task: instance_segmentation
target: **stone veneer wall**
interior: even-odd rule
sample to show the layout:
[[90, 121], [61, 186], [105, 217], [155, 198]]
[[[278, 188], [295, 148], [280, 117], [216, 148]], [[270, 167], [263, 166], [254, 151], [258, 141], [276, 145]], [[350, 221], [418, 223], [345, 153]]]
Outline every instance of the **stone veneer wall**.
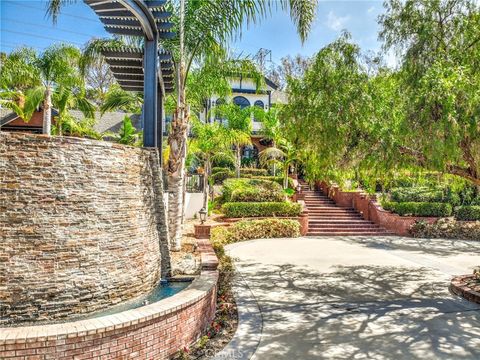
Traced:
[[150, 291], [159, 281], [162, 265], [167, 265], [168, 247], [160, 164], [157, 151], [152, 149], [142, 149], [105, 142], [76, 138], [0, 132], [0, 325], [8, 323], [63, 318], [98, 310]]

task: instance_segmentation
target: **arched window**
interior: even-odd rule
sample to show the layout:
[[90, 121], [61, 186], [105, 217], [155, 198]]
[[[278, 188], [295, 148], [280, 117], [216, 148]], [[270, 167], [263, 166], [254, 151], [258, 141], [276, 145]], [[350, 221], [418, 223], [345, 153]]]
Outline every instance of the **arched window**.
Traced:
[[243, 109], [243, 108], [251, 106], [250, 105], [250, 103], [248, 99], [242, 96], [238, 96], [233, 98], [233, 103], [239, 106]]
[[[263, 111], [264, 109], [264, 105], [263, 101], [259, 100], [257, 100], [254, 102], [254, 106], [262, 109]], [[253, 120], [256, 122], [260, 121], [254, 117]]]
[[256, 102], [255, 100], [254, 106], [260, 107], [260, 108], [264, 109], [264, 105], [263, 101], [259, 100], [257, 100]]

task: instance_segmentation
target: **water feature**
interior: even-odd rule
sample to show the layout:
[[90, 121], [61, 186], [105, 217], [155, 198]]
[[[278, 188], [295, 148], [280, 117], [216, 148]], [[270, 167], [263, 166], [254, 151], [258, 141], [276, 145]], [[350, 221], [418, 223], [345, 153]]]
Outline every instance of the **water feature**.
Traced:
[[103, 310], [86, 315], [81, 318], [91, 318], [109, 315], [151, 304], [163, 299], [174, 295], [186, 288], [191, 284], [192, 278], [185, 278], [187, 279], [166, 281], [164, 280], [160, 281], [156, 288], [155, 288], [148, 294], [139, 298], [121, 303], [122, 304], [115, 305]]

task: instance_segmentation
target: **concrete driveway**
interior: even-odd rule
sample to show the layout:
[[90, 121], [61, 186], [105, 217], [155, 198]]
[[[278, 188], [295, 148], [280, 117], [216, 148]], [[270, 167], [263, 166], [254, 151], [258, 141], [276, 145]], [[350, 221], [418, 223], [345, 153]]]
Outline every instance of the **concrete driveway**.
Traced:
[[261, 311], [260, 338], [253, 360], [284, 359], [480, 359], [480, 307], [450, 294], [447, 288], [452, 275], [470, 273], [474, 266], [480, 265], [480, 242], [441, 240], [423, 240], [394, 237], [308, 237], [310, 238], [257, 240], [230, 245], [227, 249], [234, 258], [241, 277], [250, 289]]

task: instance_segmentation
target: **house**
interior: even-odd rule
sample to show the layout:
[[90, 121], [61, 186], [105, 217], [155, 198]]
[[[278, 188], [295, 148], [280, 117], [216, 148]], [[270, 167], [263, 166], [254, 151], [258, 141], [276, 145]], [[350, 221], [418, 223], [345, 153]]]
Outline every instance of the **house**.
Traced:
[[[41, 134], [43, 129], [43, 109], [39, 109], [34, 112], [30, 120], [26, 122], [19, 116], [14, 112], [8, 109], [0, 108], [0, 131], [17, 131], [24, 132], [37, 133]], [[58, 116], [58, 112], [52, 108], [52, 124], [56, 123], [53, 117]]]
[[[36, 110], [31, 118], [27, 123], [15, 113], [8, 109], [0, 108], [0, 131], [11, 131], [37, 133], [41, 135], [43, 127], [43, 109]], [[131, 118], [133, 126], [140, 131], [142, 127], [141, 120], [141, 115], [121, 112], [109, 112], [102, 115], [100, 112], [96, 112], [95, 115], [96, 123], [94, 126], [94, 130], [101, 134], [107, 132], [115, 133], [119, 131], [122, 125], [124, 117], [127, 116]], [[85, 118], [82, 112], [78, 110], [69, 110], [69, 113], [76, 119], [81, 120]], [[55, 124], [55, 117], [58, 116], [58, 111], [52, 108], [52, 124]]]
[[[256, 106], [267, 111], [276, 104], [285, 102], [285, 97], [283, 92], [279, 90], [279, 86], [266, 77], [263, 86], [258, 90], [253, 79], [240, 76], [230, 79], [232, 94], [226, 98], [221, 98], [217, 96], [213, 96], [205, 101], [205, 107], [200, 114], [200, 120], [204, 122], [211, 123], [216, 121], [223, 123], [224, 119], [215, 118], [212, 111], [215, 107], [226, 102], [232, 102], [241, 107]], [[245, 165], [253, 165], [258, 163], [258, 153], [267, 147], [271, 145], [271, 142], [263, 137], [262, 132], [262, 124], [252, 116], [252, 132], [251, 136], [252, 144], [242, 148], [242, 160]]]

